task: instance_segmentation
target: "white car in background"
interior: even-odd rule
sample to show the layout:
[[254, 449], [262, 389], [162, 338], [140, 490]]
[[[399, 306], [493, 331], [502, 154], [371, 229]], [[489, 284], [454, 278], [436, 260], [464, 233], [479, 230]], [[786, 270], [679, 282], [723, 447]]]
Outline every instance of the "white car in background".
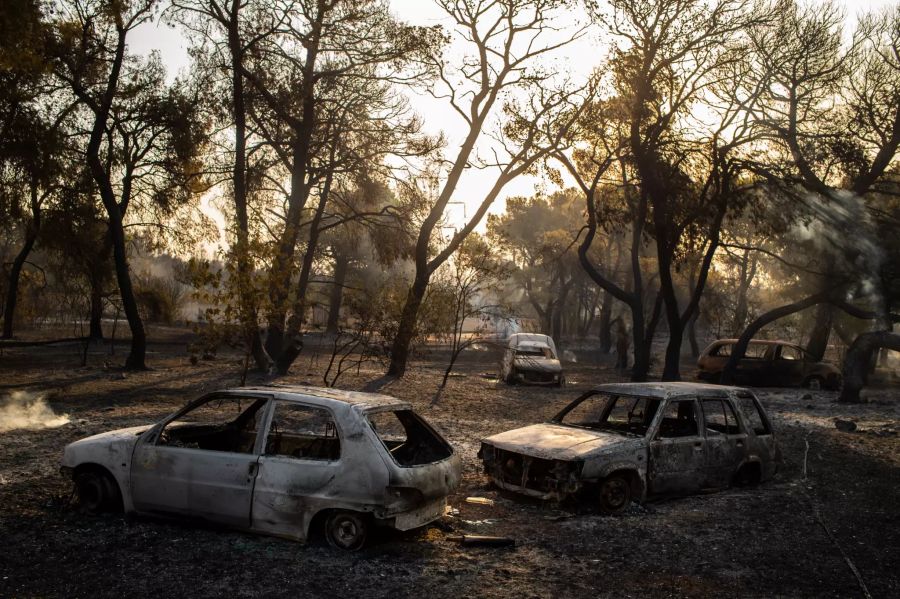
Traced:
[[509, 336], [506, 341], [500, 368], [500, 378], [509, 384], [515, 384], [521, 382], [533, 384], [545, 384], [561, 386], [565, 384], [565, 379], [553, 339], [548, 335], [528, 333], [517, 333]]
[[374, 525], [406, 530], [422, 526], [443, 516], [447, 497], [460, 483], [461, 460], [452, 447], [405, 402], [385, 395], [308, 387], [262, 387], [231, 389], [205, 395], [157, 424], [112, 431], [66, 445], [62, 462], [63, 473], [72, 476], [82, 508], [92, 512], [121, 509], [127, 513], [194, 517], [236, 528], [303, 541], [315, 530], [322, 530], [331, 545], [351, 551], [363, 547]]

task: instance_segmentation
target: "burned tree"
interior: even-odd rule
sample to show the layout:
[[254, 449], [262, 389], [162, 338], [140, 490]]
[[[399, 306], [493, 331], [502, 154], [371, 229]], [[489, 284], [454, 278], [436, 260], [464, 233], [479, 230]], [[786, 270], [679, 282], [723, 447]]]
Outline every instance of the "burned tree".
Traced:
[[[414, 251], [415, 274], [409, 289], [392, 347], [388, 376], [402, 376], [405, 372], [421, 306], [433, 273], [446, 262], [478, 224], [507, 184], [555, 150], [563, 139], [573, 116], [573, 95], [570, 89], [553, 89], [553, 77], [537, 68], [537, 58], [568, 44], [569, 40], [554, 43], [546, 39], [554, 29], [551, 20], [562, 3], [554, 0], [493, 0], [476, 4], [459, 0], [440, 0], [440, 6], [455, 24], [454, 34], [465, 43], [467, 56], [460, 67], [449, 67], [441, 55], [431, 57], [442, 84], [431, 93], [447, 101], [464, 123], [463, 139], [441, 182], [437, 196], [420, 226]], [[496, 179], [466, 223], [435, 253], [431, 252], [435, 229], [442, 220], [466, 168], [474, 165], [496, 168], [498, 172]], [[515, 98], [504, 106], [507, 122], [498, 133], [496, 160], [486, 163], [476, 160], [476, 146], [506, 95]], [[516, 93], [522, 93], [527, 97], [519, 102]]]

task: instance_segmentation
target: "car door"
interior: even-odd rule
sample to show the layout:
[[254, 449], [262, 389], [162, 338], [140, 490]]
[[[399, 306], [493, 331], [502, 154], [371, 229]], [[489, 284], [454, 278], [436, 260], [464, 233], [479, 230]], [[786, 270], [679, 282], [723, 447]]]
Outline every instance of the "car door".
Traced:
[[253, 396], [215, 395], [199, 400], [163, 424], [160, 428], [139, 441], [133, 455], [130, 481], [135, 508], [140, 512], [165, 513], [197, 517], [231, 526], [246, 528], [250, 525], [250, 510], [262, 439], [260, 425], [266, 412], [268, 396]]
[[[320, 509], [337, 506], [339, 502], [351, 500], [365, 485], [348, 486], [346, 481], [354, 476], [341, 476], [346, 460], [342, 454], [346, 452], [334, 415], [328, 408], [293, 401], [276, 399], [265, 439], [265, 447], [259, 461], [259, 470], [254, 491], [252, 517], [254, 530], [303, 539], [310, 520]], [[355, 474], [365, 474], [366, 469], [356, 463]]]
[[697, 402], [694, 398], [668, 400], [658, 419], [655, 431], [650, 442], [648, 472], [650, 493], [691, 493], [701, 488], [705, 463], [706, 442], [698, 427], [699, 413]]
[[770, 369], [773, 383], [782, 386], [790, 386], [797, 385], [802, 382], [804, 373], [804, 357], [799, 349], [788, 346], [779, 345], [773, 348], [773, 358]]
[[727, 487], [747, 455], [747, 434], [741, 427], [731, 403], [725, 396], [720, 398], [703, 398], [701, 402], [706, 440], [706, 478], [704, 486], [712, 488]]

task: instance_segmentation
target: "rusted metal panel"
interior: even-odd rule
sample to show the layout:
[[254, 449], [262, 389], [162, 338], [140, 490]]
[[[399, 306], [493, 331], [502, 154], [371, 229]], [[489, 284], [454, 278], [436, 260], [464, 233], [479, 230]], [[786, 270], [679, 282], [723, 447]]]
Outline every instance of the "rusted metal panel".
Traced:
[[[771, 425], [760, 404], [748, 391], [739, 388], [689, 383], [624, 383], [604, 385], [578, 398], [550, 422], [508, 431], [484, 439], [479, 453], [486, 471], [500, 488], [543, 499], [560, 500], [579, 495], [585, 488], [598, 484], [614, 473], [626, 473], [641, 484], [635, 499], [641, 500], [651, 493], [687, 493], [706, 488], [727, 486], [745, 464], [760, 464], [762, 481], [770, 478], [777, 469], [781, 456]], [[565, 417], [582, 402], [603, 393], [610, 402], [597, 423], [566, 424]], [[631, 402], [626, 421], [614, 423], [610, 419], [618, 398], [628, 398]], [[707, 403], [719, 408], [724, 416], [717, 421], [700, 406]], [[641, 404], [640, 413], [634, 406]], [[755, 415], [755, 425], [749, 419]]]

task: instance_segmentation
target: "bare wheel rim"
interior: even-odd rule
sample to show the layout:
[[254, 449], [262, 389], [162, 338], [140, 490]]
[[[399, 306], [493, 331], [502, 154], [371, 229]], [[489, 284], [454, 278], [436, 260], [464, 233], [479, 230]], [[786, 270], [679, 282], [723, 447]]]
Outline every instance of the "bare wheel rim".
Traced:
[[601, 490], [601, 496], [604, 506], [610, 509], [617, 510], [623, 508], [628, 501], [630, 496], [629, 490], [626, 482], [620, 478], [613, 478], [604, 483]]
[[365, 523], [358, 516], [347, 514], [341, 514], [332, 518], [329, 524], [329, 539], [333, 545], [343, 549], [357, 549], [361, 547], [365, 541], [366, 535], [366, 530]]
[[822, 386], [821, 378], [816, 377], [812, 377], [808, 382], [808, 388], [812, 390], [821, 390]]

